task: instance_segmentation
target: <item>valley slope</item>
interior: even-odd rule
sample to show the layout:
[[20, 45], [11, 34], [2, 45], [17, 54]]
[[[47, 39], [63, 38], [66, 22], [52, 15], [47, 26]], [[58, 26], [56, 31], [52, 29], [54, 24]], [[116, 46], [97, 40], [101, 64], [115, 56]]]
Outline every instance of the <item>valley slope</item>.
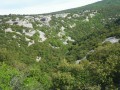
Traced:
[[47, 14], [29, 15], [16, 15], [12, 14], [6, 15], [1, 15], [0, 18], [0, 74], [0, 88], [4, 90], [116, 90], [119, 88], [120, 72], [119, 68], [120, 68], [120, 0], [102, 0], [102, 1], [92, 4], [83, 7], [56, 12]]

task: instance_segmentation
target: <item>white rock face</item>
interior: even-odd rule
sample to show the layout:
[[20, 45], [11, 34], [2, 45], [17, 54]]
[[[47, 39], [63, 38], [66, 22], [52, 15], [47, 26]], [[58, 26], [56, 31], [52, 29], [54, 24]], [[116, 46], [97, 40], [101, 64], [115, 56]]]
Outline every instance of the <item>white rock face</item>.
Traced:
[[23, 28], [23, 33], [25, 33], [26, 32]]
[[69, 13], [65, 13], [61, 14], [56, 14], [55, 17], [58, 18], [60, 17], [63, 18], [67, 17]]
[[36, 43], [34, 41], [33, 39], [32, 41], [28, 43], [28, 47]]
[[23, 35], [19, 32], [16, 32], [16, 34], [21, 35]]
[[96, 15], [92, 13], [90, 15], [91, 19], [92, 18]]
[[[5, 32], [15, 32], [16, 34], [23, 35], [19, 32], [12, 31], [12, 29], [10, 28], [7, 29], [5, 29]], [[12, 37], [15, 38], [15, 36]]]
[[12, 20], [8, 20], [10, 21], [5, 22], [11, 25], [13, 25], [13, 21]]
[[13, 29], [10, 28], [7, 28], [6, 30], [5, 28], [5, 32], [11, 32], [15, 32], [11, 30]]
[[33, 19], [35, 19], [35, 21], [40, 21], [40, 18], [37, 17]]
[[60, 47], [52, 46], [54, 45], [49, 44], [52, 48], [57, 49], [61, 48]]
[[21, 20], [17, 22], [19, 23], [17, 25], [29, 28], [33, 28], [32, 24], [28, 22], [30, 21], [26, 20], [23, 20], [25, 21]]
[[120, 39], [118, 39], [114, 37], [108, 37], [110, 38], [106, 38], [105, 41], [101, 42], [103, 43], [108, 42], [114, 43], [112, 44], [119, 42]]
[[74, 18], [79, 17], [81, 16], [78, 14], [74, 14], [73, 17], [76, 17]]
[[67, 18], [69, 19], [73, 18], [71, 17], [71, 16]]
[[43, 27], [43, 24], [39, 24], [36, 26]]
[[15, 40], [17, 38], [15, 34], [13, 37]]
[[67, 41], [64, 41], [63, 44], [66, 45], [68, 44]]
[[74, 63], [78, 64], [83, 60], [87, 59], [86, 58], [86, 56], [80, 60], [78, 60]]
[[89, 18], [88, 15], [84, 21], [89, 22]]
[[59, 37], [61, 37], [65, 35], [65, 30], [64, 32], [65, 27], [62, 26], [59, 33], [58, 34]]
[[78, 64], [82, 61], [80, 60], [78, 60], [74, 63]]
[[84, 13], [86, 13], [90, 12], [90, 10], [85, 10]]
[[37, 42], [43, 42], [48, 38], [45, 37], [45, 33], [41, 31], [37, 31], [39, 32], [39, 36], [40, 40]]
[[59, 37], [61, 37], [65, 35], [65, 31], [60, 31], [58, 34]]
[[94, 50], [90, 50], [92, 51], [87, 52], [86, 56], [81, 59], [81, 60], [78, 60], [74, 63], [78, 64], [83, 60], [86, 60], [87, 58], [86, 59], [87, 55], [88, 55], [94, 52]]
[[[45, 25], [50, 26], [50, 23], [49, 23], [52, 19], [51, 20], [52, 15], [49, 15], [45, 16], [41, 16], [40, 18], [40, 22], [41, 22]], [[43, 22], [42, 19], [45, 19]]]
[[45, 17], [47, 17], [47, 21], [49, 22], [53, 19], [50, 18], [53, 16], [49, 15], [47, 16]]
[[[60, 21], [63, 23], [66, 21], [62, 20]], [[58, 23], [57, 21], [56, 24]]]
[[26, 41], [29, 41], [32, 40], [26, 37], [25, 38]]
[[28, 32], [24, 32], [25, 34], [26, 35], [31, 37], [37, 32], [34, 30]]
[[7, 23], [11, 25], [13, 25], [15, 22], [16, 24], [17, 25], [29, 28], [33, 28], [33, 25], [31, 23], [30, 24], [28, 20], [19, 20], [19, 18], [18, 18], [14, 21], [10, 20], [5, 23]]
[[25, 16], [25, 18], [30, 18], [30, 16]]
[[[41, 38], [37, 41], [39, 42], [43, 42], [48, 38], [45, 37], [45, 33], [41, 31], [36, 30], [38, 31], [34, 30], [32, 30], [28, 32], [25, 32], [25, 30], [22, 32], [24, 32], [26, 36], [32, 37], [34, 34], [38, 32], [39, 34], [39, 38]], [[26, 42], [27, 41], [29, 41], [31, 40], [25, 37]], [[29, 42], [29, 45], [28, 46], [35, 43], [32, 42]]]
[[68, 25], [71, 27], [69, 28], [74, 28], [76, 26], [75, 22], [73, 25]]
[[18, 42], [18, 47], [20, 47], [20, 44]]
[[64, 31], [65, 27], [64, 28], [62, 25], [61, 30]]
[[76, 41], [71, 38], [72, 37], [67, 37], [67, 39], [65, 40], [73, 42]]
[[40, 62], [41, 58], [42, 57], [37, 56], [36, 58], [36, 62]]
[[30, 23], [25, 23], [24, 22], [23, 27], [33, 28], [32, 24]]
[[66, 38], [63, 43], [65, 45], [69, 44], [68, 43], [68, 41], [74, 42], [76, 40], [74, 40], [70, 37], [69, 36], [67, 37]]
[[65, 27], [62, 26], [59, 33], [58, 32], [58, 37], [60, 37], [60, 40], [63, 41], [63, 44], [66, 45], [68, 44], [68, 40], [69, 41], [75, 42], [74, 41], [71, 37], [67, 36], [69, 37], [66, 37], [66, 39], [61, 38], [66, 35], [66, 32], [64, 31]]
[[35, 17], [27, 15], [27, 16], [24, 17], [25, 19], [31, 21], [31, 22], [35, 22]]

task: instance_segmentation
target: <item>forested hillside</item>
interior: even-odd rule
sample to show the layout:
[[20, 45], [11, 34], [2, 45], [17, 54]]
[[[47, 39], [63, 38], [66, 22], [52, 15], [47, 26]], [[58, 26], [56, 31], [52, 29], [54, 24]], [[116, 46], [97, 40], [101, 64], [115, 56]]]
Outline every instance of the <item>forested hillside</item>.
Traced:
[[0, 17], [0, 90], [119, 90], [120, 88], [120, 0], [102, 0], [102, 1], [82, 7], [58, 12], [40, 15], [14, 15], [16, 14], [2, 15]]

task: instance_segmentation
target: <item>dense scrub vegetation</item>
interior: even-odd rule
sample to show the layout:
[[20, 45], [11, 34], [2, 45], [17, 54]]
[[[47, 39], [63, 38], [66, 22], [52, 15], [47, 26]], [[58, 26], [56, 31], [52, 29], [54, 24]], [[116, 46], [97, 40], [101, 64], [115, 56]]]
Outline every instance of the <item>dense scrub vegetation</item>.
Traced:
[[[39, 22], [40, 15], [12, 15], [0, 16], [0, 90], [119, 90], [120, 88], [120, 5], [119, 7], [120, 1], [118, 0], [104, 0], [97, 3], [75, 9], [60, 12], [56, 12], [61, 14], [57, 16], [55, 13], [50, 14], [52, 19], [48, 22], [45, 22], [47, 16], [49, 21], [49, 16], [45, 15]], [[26, 27], [23, 25], [18, 25], [18, 22], [16, 22], [16, 18], [19, 21], [28, 19], [30, 23], [32, 23], [33, 27], [32, 29], [30, 24]], [[112, 41], [108, 40], [109, 37], [115, 38]], [[13, 24], [5, 23], [9, 21], [10, 22], [14, 22]], [[70, 13], [66, 16], [64, 16], [65, 13]], [[59, 16], [64, 12], [63, 16]], [[43, 36], [43, 38], [39, 37]]]

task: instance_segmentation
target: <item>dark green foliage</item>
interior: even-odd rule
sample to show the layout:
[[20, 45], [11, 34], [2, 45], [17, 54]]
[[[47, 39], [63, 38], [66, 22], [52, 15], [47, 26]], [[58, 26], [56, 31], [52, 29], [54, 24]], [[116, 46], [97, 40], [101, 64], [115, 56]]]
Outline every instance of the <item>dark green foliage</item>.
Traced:
[[[45, 18], [47, 15], [47, 13], [42, 20], [40, 15], [11, 15], [13, 14], [8, 15], [0, 16], [0, 89], [5, 90], [118, 90], [120, 82], [120, 40], [115, 43], [108, 42], [110, 41], [105, 42], [105, 38], [114, 37], [120, 39], [120, 0], [104, 0], [99, 2], [82, 7], [63, 11], [59, 12], [55, 12], [58, 14], [67, 13], [71, 13], [64, 17], [61, 16], [57, 18], [55, 14], [56, 13], [51, 13], [51, 19], [49, 24]], [[22, 26], [18, 25], [18, 23], [11, 24], [7, 23], [9, 20], [16, 21], [16, 18], [18, 18], [21, 20], [28, 20], [33, 26], [33, 28], [29, 28]], [[40, 35], [38, 31], [41, 31], [45, 33], [46, 41], [40, 42]], [[34, 35], [28, 36], [25, 34], [31, 34], [30, 31], [34, 31], [36, 33]], [[69, 36], [75, 41], [66, 40]], [[4, 31], [9, 28], [13, 31]], [[29, 45], [33, 40], [35, 40], [33, 44]], [[78, 59], [79, 63], [75, 64]], [[67, 42], [66, 45], [62, 42]], [[57, 34], [63, 34], [60, 36]], [[39, 58], [39, 60], [36, 59]]]

